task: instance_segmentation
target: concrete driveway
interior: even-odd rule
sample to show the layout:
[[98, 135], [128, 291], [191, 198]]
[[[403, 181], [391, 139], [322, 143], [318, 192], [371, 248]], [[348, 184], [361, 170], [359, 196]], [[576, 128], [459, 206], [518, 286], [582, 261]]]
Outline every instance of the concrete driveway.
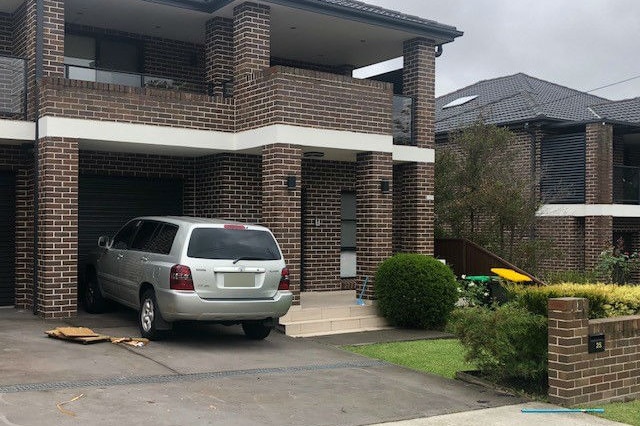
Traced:
[[[93, 424], [101, 425], [126, 424], [182, 425], [191, 424], [238, 425], [361, 425], [417, 418], [515, 404], [522, 402], [516, 398], [460, 382], [419, 373], [352, 354], [318, 341], [291, 338], [276, 332], [264, 341], [254, 342], [245, 339], [240, 327], [202, 326], [187, 327], [169, 340], [151, 343], [142, 349], [107, 343], [83, 345], [47, 338], [43, 331], [62, 325], [82, 325], [111, 336], [138, 336], [134, 313], [126, 310], [95, 316], [82, 315], [70, 321], [44, 321], [27, 312], [0, 308], [0, 424], [13, 425], [61, 424], [68, 425]], [[61, 412], [55, 405], [79, 396], [83, 397], [62, 406], [70, 413]]]

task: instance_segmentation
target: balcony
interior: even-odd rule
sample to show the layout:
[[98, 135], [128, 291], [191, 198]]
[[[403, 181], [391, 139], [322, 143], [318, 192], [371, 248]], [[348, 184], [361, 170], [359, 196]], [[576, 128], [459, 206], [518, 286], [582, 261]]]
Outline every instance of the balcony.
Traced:
[[613, 183], [614, 191], [614, 203], [621, 204], [640, 204], [640, 167], [626, 166], [614, 166], [614, 179]]
[[393, 143], [396, 145], [416, 145], [413, 139], [414, 107], [413, 98], [406, 96], [394, 95], [393, 100]]
[[178, 90], [196, 93], [207, 93], [206, 89], [195, 84], [164, 77], [138, 73], [115, 71], [95, 68], [75, 65], [65, 64], [65, 77], [69, 79], [101, 83], [115, 84], [132, 87], [153, 87]]
[[0, 118], [22, 119], [26, 119], [27, 104], [26, 75], [26, 62], [24, 59], [7, 56], [0, 56]]

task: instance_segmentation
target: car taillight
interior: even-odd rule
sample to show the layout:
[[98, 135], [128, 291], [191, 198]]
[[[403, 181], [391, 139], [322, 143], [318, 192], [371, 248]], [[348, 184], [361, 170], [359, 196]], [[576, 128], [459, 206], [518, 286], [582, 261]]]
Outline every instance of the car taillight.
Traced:
[[282, 269], [281, 274], [281, 278], [279, 283], [278, 290], [289, 290], [290, 283], [289, 272], [288, 267], [287, 269], [286, 267]]
[[191, 272], [189, 267], [182, 265], [175, 265], [171, 268], [170, 275], [170, 289], [175, 290], [193, 291], [194, 287]]

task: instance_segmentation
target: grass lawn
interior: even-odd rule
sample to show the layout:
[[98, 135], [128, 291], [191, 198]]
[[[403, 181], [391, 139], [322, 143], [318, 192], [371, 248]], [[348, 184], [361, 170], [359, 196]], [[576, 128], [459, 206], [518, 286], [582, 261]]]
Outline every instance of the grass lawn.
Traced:
[[624, 403], [614, 403], [597, 405], [598, 408], [603, 407], [605, 410], [604, 414], [599, 414], [598, 416], [614, 421], [625, 423], [635, 426], [640, 426], [640, 400]]
[[425, 340], [357, 346], [348, 346], [342, 347], [349, 351], [421, 371], [435, 374], [449, 378], [454, 378], [455, 372], [475, 369], [474, 365], [464, 361], [464, 349], [457, 339], [438, 339], [436, 340]]

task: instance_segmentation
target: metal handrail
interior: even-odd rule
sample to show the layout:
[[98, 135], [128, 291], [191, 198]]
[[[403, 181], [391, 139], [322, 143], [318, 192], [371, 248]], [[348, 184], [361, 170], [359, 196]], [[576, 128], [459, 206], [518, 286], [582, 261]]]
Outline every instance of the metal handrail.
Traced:
[[[21, 115], [26, 121], [27, 117], [28, 104], [27, 81], [27, 70], [26, 61], [24, 58], [10, 55], [0, 55], [0, 72], [5, 71], [21, 74], [21, 81], [17, 81], [15, 85], [16, 87], [12, 84], [10, 88], [21, 88], [19, 96], [21, 105], [19, 109], [14, 108], [4, 109], [0, 109], [0, 114]], [[9, 64], [2, 62], [5, 60], [16, 61], [19, 65], [12, 66]], [[11, 98], [13, 94], [10, 92], [7, 98], [8, 104], [12, 104]], [[5, 93], [0, 89], [0, 97], [2, 97]]]

